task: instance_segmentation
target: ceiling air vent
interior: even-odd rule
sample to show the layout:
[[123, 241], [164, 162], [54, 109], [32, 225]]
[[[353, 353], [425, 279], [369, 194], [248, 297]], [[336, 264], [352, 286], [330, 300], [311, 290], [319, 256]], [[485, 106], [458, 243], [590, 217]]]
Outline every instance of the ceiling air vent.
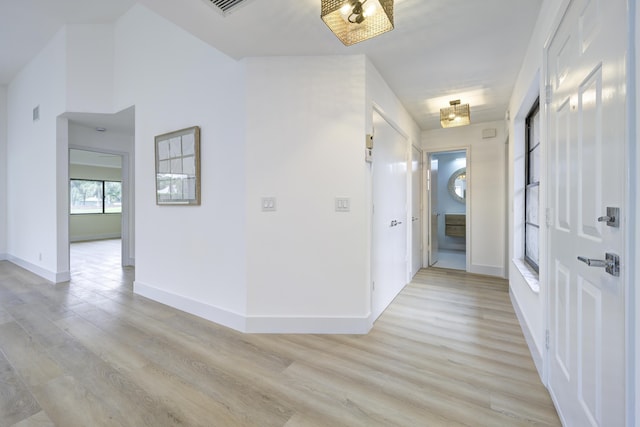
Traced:
[[242, 5], [250, 2], [250, 0], [203, 0], [207, 3], [213, 6], [213, 7], [224, 15], [227, 15], [235, 10]]

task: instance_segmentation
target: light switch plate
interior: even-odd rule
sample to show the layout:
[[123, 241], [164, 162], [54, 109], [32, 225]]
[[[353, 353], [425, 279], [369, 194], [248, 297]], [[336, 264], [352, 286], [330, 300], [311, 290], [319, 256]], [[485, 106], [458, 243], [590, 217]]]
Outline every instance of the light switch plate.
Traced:
[[338, 196], [335, 200], [335, 208], [336, 212], [349, 212], [350, 210], [350, 199], [348, 198], [338, 198]]
[[263, 212], [275, 212], [277, 206], [275, 197], [263, 197], [261, 200], [261, 208]]

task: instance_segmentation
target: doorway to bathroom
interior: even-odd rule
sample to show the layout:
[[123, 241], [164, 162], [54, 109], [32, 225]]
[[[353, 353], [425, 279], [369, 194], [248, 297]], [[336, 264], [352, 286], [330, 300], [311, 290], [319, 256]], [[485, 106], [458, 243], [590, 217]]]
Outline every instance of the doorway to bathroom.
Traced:
[[469, 184], [468, 186], [467, 152], [465, 148], [460, 150], [433, 152], [428, 154], [427, 187], [427, 199], [429, 203], [429, 239], [428, 246], [429, 266], [434, 267], [467, 271], [467, 246], [468, 224], [467, 217]]

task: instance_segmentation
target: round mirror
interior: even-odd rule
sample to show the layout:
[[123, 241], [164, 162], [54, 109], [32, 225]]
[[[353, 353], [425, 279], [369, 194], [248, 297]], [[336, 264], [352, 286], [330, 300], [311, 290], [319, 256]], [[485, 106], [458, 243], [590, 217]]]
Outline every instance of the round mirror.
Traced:
[[465, 203], [467, 186], [466, 183], [466, 168], [460, 168], [453, 173], [449, 179], [448, 184], [448, 190], [453, 199], [461, 203]]

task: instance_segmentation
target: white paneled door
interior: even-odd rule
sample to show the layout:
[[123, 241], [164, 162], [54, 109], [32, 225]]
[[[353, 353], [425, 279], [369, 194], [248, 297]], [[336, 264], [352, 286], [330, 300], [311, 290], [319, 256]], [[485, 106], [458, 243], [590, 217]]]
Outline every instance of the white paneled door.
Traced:
[[[549, 387], [566, 426], [623, 426], [625, 422], [625, 294], [624, 265], [626, 261], [625, 246], [625, 104], [626, 0], [573, 0], [568, 3], [568, 7], [546, 50], [548, 97], [548, 111], [549, 243], [548, 273], [549, 285]], [[605, 253], [619, 255], [621, 268], [619, 276], [605, 271]], [[620, 208], [620, 214], [616, 214], [617, 226], [607, 222], [607, 207]]]
[[385, 120], [381, 115], [374, 111], [373, 118], [374, 132], [373, 165], [372, 169], [373, 203], [372, 272], [373, 280], [372, 305], [372, 317], [375, 321], [407, 283], [408, 266], [407, 251], [407, 164], [408, 156], [406, 139]]
[[412, 199], [411, 208], [412, 214], [411, 218], [412, 248], [412, 261], [411, 276], [413, 277], [422, 266], [423, 253], [422, 252], [422, 188], [422, 151], [413, 146], [412, 151], [411, 171], [412, 177]]

